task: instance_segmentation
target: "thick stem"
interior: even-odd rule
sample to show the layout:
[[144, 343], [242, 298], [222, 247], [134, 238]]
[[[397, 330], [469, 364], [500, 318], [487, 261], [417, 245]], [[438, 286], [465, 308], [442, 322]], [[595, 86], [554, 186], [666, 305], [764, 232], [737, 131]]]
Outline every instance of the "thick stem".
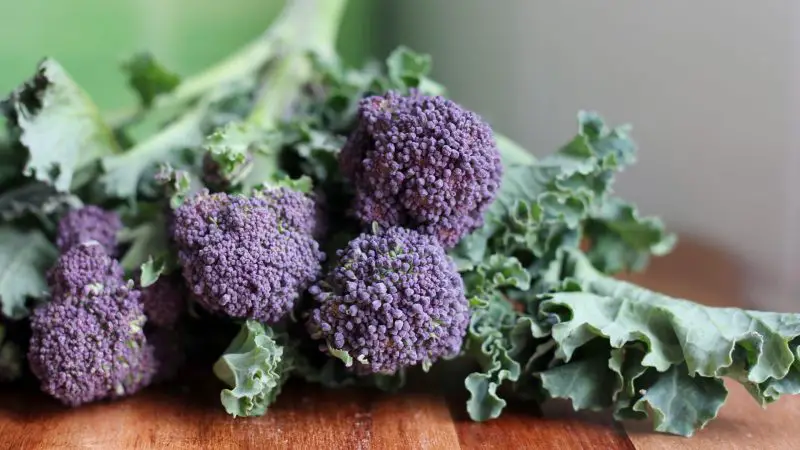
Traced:
[[286, 20], [275, 30], [284, 40], [285, 44], [281, 50], [282, 56], [275, 66], [265, 77], [266, 82], [262, 89], [247, 121], [263, 128], [271, 128], [291, 105], [300, 93], [302, 86], [309, 81], [313, 73], [309, 53], [313, 53], [324, 59], [332, 58], [336, 55], [335, 44], [344, 10], [347, 0], [295, 0], [291, 10], [287, 12]]
[[[170, 108], [196, 99], [219, 86], [228, 84], [254, 75], [271, 59], [287, 49], [312, 49], [323, 56], [328, 57], [335, 53], [335, 42], [347, 0], [287, 0], [286, 6], [270, 27], [258, 37], [224, 60], [209, 68], [182, 81], [175, 90], [157, 97], [153, 104], [153, 108]], [[110, 121], [113, 125], [118, 126], [129, 122], [142, 112], [138, 111], [116, 114]]]

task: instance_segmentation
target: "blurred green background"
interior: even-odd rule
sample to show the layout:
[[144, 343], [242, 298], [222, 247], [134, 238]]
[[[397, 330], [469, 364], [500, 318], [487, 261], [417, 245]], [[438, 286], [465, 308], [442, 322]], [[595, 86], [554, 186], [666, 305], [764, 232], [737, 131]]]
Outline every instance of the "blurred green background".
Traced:
[[[119, 69], [122, 60], [139, 51], [150, 51], [166, 66], [182, 75], [188, 75], [216, 62], [263, 31], [285, 3], [281, 0], [131, 0], [28, 0], [24, 2], [0, 1], [0, 17], [4, 18], [0, 33], [0, 41], [5, 43], [0, 54], [0, 90], [4, 95], [32, 75], [37, 63], [45, 56], [56, 58], [80, 85], [85, 88], [102, 109], [114, 109], [133, 104], [135, 100]], [[358, 64], [375, 51], [376, 29], [374, 20], [365, 20], [379, 2], [372, 0], [349, 0], [338, 48], [347, 63]]]

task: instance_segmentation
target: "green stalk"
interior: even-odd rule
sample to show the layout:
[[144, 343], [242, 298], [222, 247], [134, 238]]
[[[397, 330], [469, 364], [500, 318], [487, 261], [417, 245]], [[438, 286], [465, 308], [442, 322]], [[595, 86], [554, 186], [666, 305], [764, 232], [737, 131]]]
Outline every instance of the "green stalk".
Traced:
[[[259, 36], [225, 59], [211, 67], [182, 81], [173, 91], [155, 97], [152, 108], [171, 108], [192, 102], [218, 87], [255, 76], [266, 64], [289, 48], [304, 48], [313, 49], [327, 58], [335, 54], [335, 43], [347, 0], [287, 0], [286, 6], [270, 27]], [[114, 127], [129, 123], [141, 115], [142, 110], [115, 113], [108, 121]]]
[[[172, 125], [144, 140], [123, 154], [105, 158], [102, 163], [106, 174], [102, 177], [107, 193], [120, 198], [135, 197], [138, 180], [144, 167], [156, 161], [165, 160], [170, 153], [181, 148], [197, 145], [196, 139], [203, 116], [211, 100], [232, 83], [258, 77], [264, 81], [255, 106], [247, 120], [248, 124], [265, 131], [274, 127], [300, 93], [302, 87], [313, 75], [309, 52], [313, 52], [323, 58], [335, 57], [335, 44], [347, 0], [288, 0], [287, 5], [271, 27], [257, 39], [214, 67], [183, 82], [173, 91], [156, 98], [153, 107], [164, 109], [192, 102], [198, 102]], [[274, 172], [277, 167], [277, 152], [269, 151], [257, 155], [252, 177]], [[264, 74], [259, 74], [266, 66], [269, 70]]]

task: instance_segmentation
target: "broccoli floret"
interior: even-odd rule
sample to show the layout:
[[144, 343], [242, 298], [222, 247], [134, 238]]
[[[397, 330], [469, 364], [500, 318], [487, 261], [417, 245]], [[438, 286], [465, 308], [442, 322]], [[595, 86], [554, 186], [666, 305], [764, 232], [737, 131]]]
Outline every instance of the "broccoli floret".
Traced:
[[357, 372], [391, 374], [402, 368], [419, 364], [426, 366], [440, 358], [454, 356], [459, 353], [469, 320], [469, 309], [462, 280], [453, 262], [433, 237], [399, 227], [391, 227], [373, 234], [362, 234], [340, 250], [338, 264], [328, 275], [309, 289], [318, 304], [310, 313], [307, 325], [312, 338], [324, 340], [319, 349], [342, 359]]
[[498, 149], [491, 128], [476, 114], [443, 97], [431, 97], [414, 92], [406, 96], [390, 91], [384, 95], [368, 97], [360, 101], [357, 126], [340, 152], [340, 166], [343, 173], [355, 186], [354, 214], [365, 224], [376, 222], [383, 226], [405, 226], [436, 237], [445, 248], [453, 247], [463, 236], [483, 225], [483, 214], [496, 195], [503, 170]]
[[155, 283], [141, 289], [141, 299], [145, 313], [148, 319], [148, 324], [161, 328], [173, 329], [177, 324], [186, 310], [186, 297], [187, 293], [184, 285], [179, 275], [170, 274], [172, 275], [164, 275], [158, 278]]
[[87, 290], [105, 286], [116, 286], [124, 283], [123, 270], [118, 261], [109, 256], [103, 246], [95, 241], [89, 241], [72, 247], [61, 255], [52, 269], [48, 270], [47, 277], [53, 299], [66, 295], [80, 296]]
[[67, 405], [75, 406], [103, 399], [119, 397], [132, 394], [148, 384], [153, 374], [153, 366], [146, 357], [146, 342], [143, 330], [145, 318], [138, 291], [131, 288], [129, 284], [112, 284], [103, 286], [97, 285], [78, 294], [69, 292], [35, 309], [31, 316], [31, 337], [28, 358], [31, 370], [40, 381], [42, 390]]
[[301, 205], [290, 202], [276, 202], [273, 191], [265, 190], [258, 195], [250, 197], [220, 193], [200, 192], [175, 210], [173, 236], [185, 281], [198, 303], [210, 312], [218, 313], [234, 318], [246, 318], [268, 323], [277, 322], [292, 310], [298, 297], [318, 276], [324, 255], [306, 227], [306, 219], [313, 216], [313, 208], [310, 214], [292, 209]]
[[116, 256], [117, 244], [117, 234], [122, 228], [121, 221], [117, 213], [106, 211], [92, 204], [78, 209], [72, 210], [63, 216], [59, 222], [56, 241], [58, 248], [62, 254], [74, 246], [89, 241], [96, 241], [101, 244], [110, 257]]

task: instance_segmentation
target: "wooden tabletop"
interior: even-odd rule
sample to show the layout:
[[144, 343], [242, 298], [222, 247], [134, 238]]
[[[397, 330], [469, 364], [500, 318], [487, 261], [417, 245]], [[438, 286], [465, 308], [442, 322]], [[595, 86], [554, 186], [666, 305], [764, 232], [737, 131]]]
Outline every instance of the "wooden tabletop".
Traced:
[[[219, 386], [210, 374], [200, 372], [188, 386], [154, 388], [122, 401], [67, 410], [31, 387], [0, 388], [0, 449], [73, 448], [119, 449], [126, 448], [238, 448], [343, 449], [389, 448], [408, 449], [508, 448], [519, 449], [784, 449], [800, 448], [800, 426], [793, 424], [800, 419], [800, 398], [784, 398], [763, 411], [740, 386], [729, 382], [730, 397], [719, 418], [691, 439], [653, 433], [649, 423], [614, 423], [605, 413], [575, 414], [568, 403], [554, 402], [543, 405], [511, 404], [500, 419], [484, 423], [470, 423], [464, 412], [463, 378], [454, 381], [434, 376], [435, 382], [413, 383], [410, 390], [394, 395], [348, 390], [328, 391], [299, 383], [291, 383], [265, 418], [233, 419], [225, 414], [218, 403]], [[653, 263], [647, 273], [628, 278], [663, 292], [715, 305], [743, 306], [737, 268], [729, 258], [692, 243], [680, 245], [674, 254]]]

